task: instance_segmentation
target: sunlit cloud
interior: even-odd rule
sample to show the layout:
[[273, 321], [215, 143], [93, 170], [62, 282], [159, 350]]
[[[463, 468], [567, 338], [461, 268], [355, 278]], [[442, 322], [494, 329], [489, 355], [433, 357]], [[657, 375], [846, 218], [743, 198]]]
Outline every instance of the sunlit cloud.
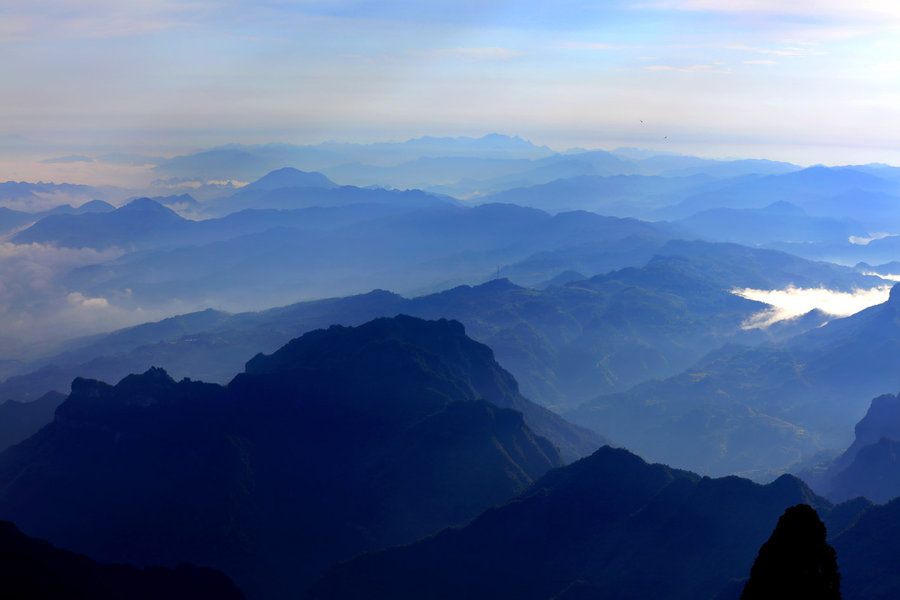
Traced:
[[831, 290], [824, 288], [799, 288], [792, 286], [779, 290], [763, 290], [747, 288], [731, 290], [738, 296], [770, 305], [771, 307], [752, 316], [742, 326], [747, 329], [756, 328], [765, 328], [777, 322], [801, 316], [815, 309], [836, 317], [849, 316], [874, 305], [886, 302], [890, 294], [891, 284], [868, 289], [846, 292]]

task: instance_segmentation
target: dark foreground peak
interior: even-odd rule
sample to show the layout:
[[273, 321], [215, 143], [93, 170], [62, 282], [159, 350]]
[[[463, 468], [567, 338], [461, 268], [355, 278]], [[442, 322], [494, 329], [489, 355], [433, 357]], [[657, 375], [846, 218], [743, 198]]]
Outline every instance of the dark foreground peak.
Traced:
[[788, 508], [779, 520], [771, 537], [762, 547], [751, 571], [751, 575], [740, 600], [814, 600], [840, 600], [840, 580], [835, 551], [826, 541], [826, 529], [813, 508], [804, 503]]

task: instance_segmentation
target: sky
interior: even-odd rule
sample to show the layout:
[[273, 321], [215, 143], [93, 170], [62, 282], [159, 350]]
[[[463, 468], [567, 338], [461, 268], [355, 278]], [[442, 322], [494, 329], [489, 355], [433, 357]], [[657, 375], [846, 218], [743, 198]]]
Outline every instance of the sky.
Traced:
[[5, 0], [0, 6], [0, 164], [15, 157], [127, 150], [168, 156], [230, 142], [398, 141], [425, 135], [478, 136], [493, 132], [519, 136], [558, 149], [634, 146], [714, 157], [772, 158], [803, 164], [900, 163], [900, 4], [892, 1], [722, 0], [495, 1], [215, 0]]

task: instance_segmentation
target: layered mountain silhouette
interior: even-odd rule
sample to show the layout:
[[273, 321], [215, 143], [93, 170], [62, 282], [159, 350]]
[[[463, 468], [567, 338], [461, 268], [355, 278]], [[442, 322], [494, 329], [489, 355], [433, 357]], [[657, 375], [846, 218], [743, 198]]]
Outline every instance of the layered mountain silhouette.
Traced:
[[159, 598], [192, 600], [198, 598], [215, 598], [225, 600], [240, 600], [245, 597], [236, 586], [221, 572], [185, 564], [169, 569], [154, 567], [143, 569], [121, 564], [99, 564], [87, 557], [56, 548], [46, 542], [30, 538], [19, 531], [13, 523], [0, 520], [0, 560], [3, 566], [3, 577], [0, 583], [0, 596], [12, 600], [47, 598], [77, 598], [87, 600], [155, 600]]
[[5, 449], [26, 439], [52, 420], [55, 410], [64, 401], [65, 396], [59, 392], [49, 391], [41, 397], [29, 402], [22, 402], [11, 400], [0, 403], [0, 451]]
[[330, 564], [361, 552], [413, 541], [449, 525], [462, 525], [488, 507], [504, 502], [562, 461], [556, 448], [526, 425], [520, 413], [493, 402], [523, 406], [513, 379], [495, 364], [489, 349], [467, 338], [459, 323], [401, 317], [376, 320], [356, 328], [333, 327], [299, 337], [273, 354], [256, 356], [227, 387], [186, 380], [175, 382], [160, 368], [127, 377], [115, 386], [78, 378], [51, 425], [0, 455], [0, 517], [14, 520], [24, 531], [102, 561], [171, 566], [183, 561], [219, 568], [231, 575], [249, 597], [292, 597]]
[[588, 426], [603, 424], [611, 438], [651, 459], [664, 460], [712, 474], [763, 471], [773, 468], [784, 468], [823, 449], [847, 447], [852, 440], [850, 425], [861, 418], [871, 397], [900, 386], [897, 358], [900, 341], [900, 288], [893, 287], [888, 301], [802, 334], [775, 346], [729, 346], [713, 352], [684, 372], [668, 379], [643, 383], [623, 394], [601, 396], [566, 415], [575, 422]]
[[711, 479], [645, 462], [629, 452], [606, 447], [576, 463], [547, 474], [509, 504], [487, 511], [463, 529], [450, 529], [414, 544], [368, 554], [332, 568], [312, 589], [310, 599], [388, 598], [483, 598], [512, 597], [524, 599], [573, 598], [712, 598], [732, 586], [732, 580], [746, 578], [758, 550], [787, 506], [806, 502], [828, 512], [830, 505], [793, 477], [785, 476], [764, 487], [736, 477]]

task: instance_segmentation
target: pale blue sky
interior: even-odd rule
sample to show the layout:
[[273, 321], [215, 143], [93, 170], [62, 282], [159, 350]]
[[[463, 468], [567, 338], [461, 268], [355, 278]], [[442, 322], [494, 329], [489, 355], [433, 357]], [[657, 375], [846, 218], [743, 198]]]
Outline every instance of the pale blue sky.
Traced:
[[274, 0], [267, 2], [188, 0], [5, 0], [0, 6], [0, 136], [18, 135], [35, 141], [157, 149], [170, 152], [228, 142], [315, 142], [331, 139], [358, 141], [398, 140], [425, 135], [480, 135], [497, 131], [557, 148], [635, 145], [714, 156], [746, 156], [785, 159], [800, 163], [900, 162], [900, 2], [685, 0], [586, 2], [567, 0], [556, 2]]

